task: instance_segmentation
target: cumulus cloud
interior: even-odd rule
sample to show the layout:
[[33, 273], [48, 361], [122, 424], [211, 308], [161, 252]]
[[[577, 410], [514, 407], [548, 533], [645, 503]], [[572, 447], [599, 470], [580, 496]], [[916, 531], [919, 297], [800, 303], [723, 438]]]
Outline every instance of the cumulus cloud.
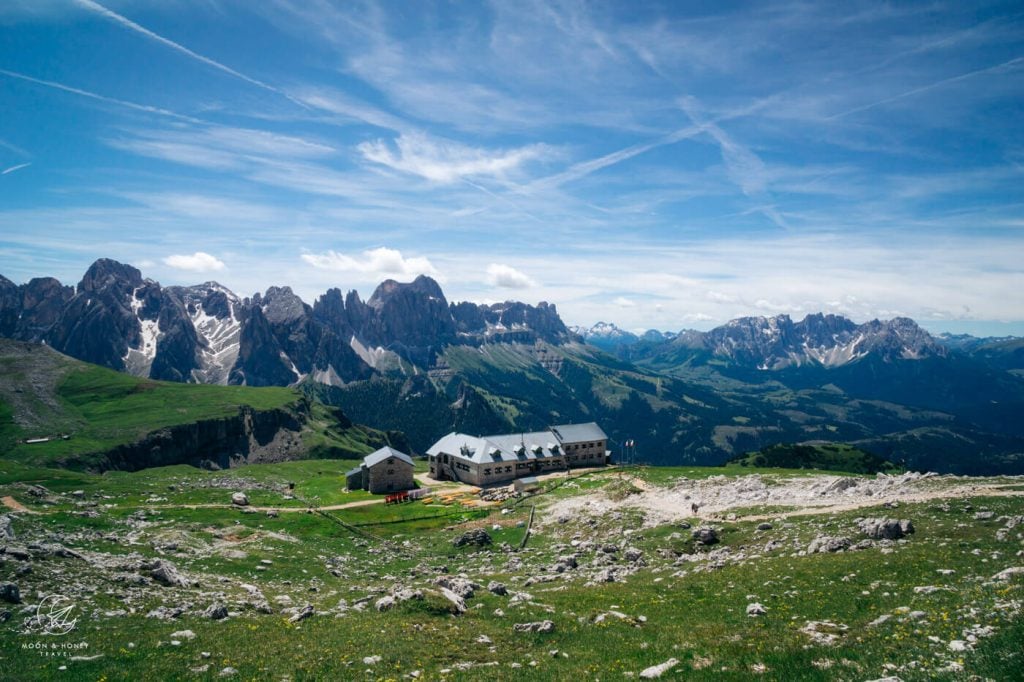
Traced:
[[394, 275], [408, 277], [424, 274], [437, 277], [439, 273], [426, 257], [404, 257], [400, 251], [384, 247], [362, 251], [359, 257], [354, 257], [331, 250], [322, 254], [303, 254], [300, 258], [316, 269], [372, 275]]
[[430, 138], [420, 133], [404, 133], [394, 141], [394, 148], [384, 140], [368, 141], [360, 144], [357, 148], [366, 160], [439, 183], [450, 183], [469, 177], [502, 177], [529, 161], [542, 157], [549, 148], [545, 145], [537, 144], [509, 150], [488, 150], [466, 146], [454, 142]]
[[226, 266], [225, 263], [219, 259], [205, 252], [195, 252], [194, 254], [188, 255], [172, 255], [163, 259], [164, 264], [173, 268], [193, 272], [212, 272], [225, 270]]
[[524, 273], [510, 266], [502, 264], [490, 264], [487, 269], [487, 282], [493, 286], [505, 288], [522, 289], [537, 286], [537, 282]]
[[612, 302], [615, 305], [621, 308], [629, 308], [636, 307], [637, 303], [633, 300], [622, 296], [617, 296], [619, 297], [614, 298]]

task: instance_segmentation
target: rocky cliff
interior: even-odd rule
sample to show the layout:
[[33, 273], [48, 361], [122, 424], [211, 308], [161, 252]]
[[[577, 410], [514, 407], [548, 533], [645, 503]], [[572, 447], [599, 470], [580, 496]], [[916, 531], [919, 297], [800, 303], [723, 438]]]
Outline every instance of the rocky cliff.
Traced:
[[270, 462], [301, 458], [305, 453], [300, 434], [309, 414], [309, 402], [301, 401], [290, 409], [256, 410], [247, 406], [240, 408], [237, 416], [206, 420], [164, 428], [150, 433], [138, 441], [99, 452], [71, 456], [59, 462], [62, 466], [96, 471], [117, 470], [133, 471], [151, 467], [185, 464], [208, 469], [228, 468], [246, 464]]

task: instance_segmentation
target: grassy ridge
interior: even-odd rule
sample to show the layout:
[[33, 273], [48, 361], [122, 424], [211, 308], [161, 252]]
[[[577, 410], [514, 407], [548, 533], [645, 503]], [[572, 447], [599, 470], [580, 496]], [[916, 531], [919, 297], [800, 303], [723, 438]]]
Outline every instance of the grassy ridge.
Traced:
[[849, 445], [840, 443], [830, 443], [814, 445], [780, 444], [774, 445], [730, 459], [728, 464], [749, 467], [759, 467], [797, 469], [811, 469], [862, 474], [889, 473], [900, 471], [900, 467], [878, 456]]
[[[233, 417], [243, 408], [264, 411], [283, 409], [301, 413], [304, 455], [315, 458], [357, 458], [385, 444], [407, 450], [407, 444], [402, 433], [378, 431], [352, 422], [339, 410], [317, 403], [299, 405], [307, 399], [296, 389], [281, 387], [216, 386], [165, 382], [136, 377], [67, 358], [45, 347], [0, 340], [0, 456], [43, 466], [69, 457], [97, 455], [120, 445], [136, 442], [150, 433], [168, 427]], [[49, 442], [26, 444], [24, 439], [51, 437]]]
[[[296, 403], [301, 398], [295, 391], [285, 388], [260, 388], [182, 384], [141, 379], [96, 366], [76, 363], [58, 383], [56, 394], [64, 413], [62, 423], [54, 426], [68, 428], [70, 439], [28, 445], [22, 442], [10, 443], [12, 434], [18, 440], [28, 437], [57, 437], [61, 431], [49, 431], [44, 424], [27, 433], [9, 422], [5, 430], [12, 456], [27, 456], [36, 461], [76, 454], [96, 452], [137, 440], [150, 432], [169, 426], [236, 415], [241, 406], [262, 410], [280, 408]], [[5, 405], [2, 409], [9, 413], [11, 408]]]

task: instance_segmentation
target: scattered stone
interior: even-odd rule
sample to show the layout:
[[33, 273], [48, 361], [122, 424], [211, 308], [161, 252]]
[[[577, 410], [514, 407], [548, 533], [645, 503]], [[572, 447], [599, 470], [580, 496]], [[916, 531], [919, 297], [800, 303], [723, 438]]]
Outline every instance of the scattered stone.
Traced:
[[502, 596], [506, 596], [508, 592], [506, 585], [503, 583], [495, 581], [491, 581], [487, 586], [488, 591], [495, 595]]
[[476, 589], [481, 586], [463, 577], [447, 576], [439, 576], [434, 582], [434, 584], [447, 589], [464, 599], [469, 599], [473, 597]]
[[641, 679], [655, 679], [659, 678], [664, 674], [679, 664], [679, 661], [675, 658], [671, 658], [660, 664], [646, 668], [638, 674]]
[[238, 673], [237, 669], [229, 666], [222, 669], [219, 673], [219, 677], [227, 677], [235, 675]]
[[767, 531], [773, 529], [773, 525], [767, 522], [763, 522], [757, 525], [757, 531]]
[[693, 530], [692, 535], [693, 539], [702, 544], [708, 546], [715, 544], [719, 542], [719, 536], [717, 530], [709, 526], [702, 526]]
[[10, 515], [6, 514], [0, 516], [0, 539], [15, 539], [15, 534], [12, 525], [12, 519]]
[[835, 623], [828, 621], [808, 621], [800, 631], [809, 636], [812, 641], [817, 644], [826, 646], [830, 646], [834, 644], [840, 639], [841, 635], [849, 629], [848, 625]]
[[755, 617], [765, 615], [767, 614], [767, 610], [762, 604], [755, 602], [747, 605], [746, 610], [746, 614], [751, 617]]
[[247, 496], [244, 492], [236, 492], [231, 495], [231, 504], [238, 506], [249, 506], [249, 500]]
[[513, 630], [516, 632], [524, 632], [549, 633], [553, 632], [555, 628], [554, 623], [549, 620], [526, 623], [517, 623], [513, 625]]
[[822, 553], [831, 553], [848, 550], [851, 546], [853, 542], [847, 537], [817, 536], [807, 547], [807, 554]]
[[396, 601], [400, 603], [412, 600], [421, 600], [425, 598], [422, 590], [405, 588], [396, 591], [393, 595]]
[[636, 562], [641, 560], [643, 556], [643, 551], [637, 548], [633, 547], [629, 547], [624, 550], [624, 556], [627, 561], [632, 562]]
[[297, 623], [309, 618], [314, 614], [314, 607], [310, 604], [306, 604], [288, 620], [292, 623]]
[[266, 512], [267, 517], [272, 518], [277, 518], [279, 517], [279, 513], [276, 509], [271, 509]]
[[985, 510], [987, 511], [979, 511], [974, 514], [974, 520], [991, 520], [994, 516], [994, 512]]
[[228, 610], [226, 605], [219, 602], [215, 602], [208, 607], [204, 612], [204, 616], [213, 620], [221, 620], [228, 617]]
[[4, 582], [0, 584], [0, 600], [14, 604], [21, 603], [20, 592], [18, 585], [12, 582]]
[[460, 596], [451, 590], [445, 587], [441, 587], [441, 594], [454, 605], [458, 613], [464, 613], [467, 608], [465, 600]]
[[171, 633], [170, 638], [179, 640], [183, 639], [191, 641], [191, 640], [195, 639], [196, 635], [192, 630], [184, 630]]
[[190, 581], [181, 575], [173, 564], [163, 559], [156, 559], [149, 565], [150, 577], [155, 581], [166, 586], [173, 587], [189, 587]]
[[1009, 567], [992, 576], [992, 580], [1006, 581], [1010, 580], [1014, 576], [1020, 575], [1024, 576], [1024, 567]]
[[376, 601], [375, 606], [376, 610], [382, 612], [390, 609], [396, 607], [396, 599], [392, 596], [385, 596]]
[[362, 659], [362, 663], [365, 665], [374, 665], [380, 662], [383, 658], [379, 655], [374, 655], [372, 656], [367, 656]]
[[15, 546], [8, 546], [6, 549], [6, 555], [19, 560], [26, 561], [31, 560], [32, 556], [30, 552], [26, 548]]
[[453, 543], [455, 547], [461, 547], [467, 545], [483, 546], [492, 544], [492, 539], [488, 533], [482, 528], [478, 528], [466, 532], [454, 539]]
[[914, 526], [911, 521], [907, 519], [877, 518], [868, 518], [860, 521], [857, 525], [861, 531], [873, 539], [880, 540], [884, 539], [891, 540], [899, 539], [915, 532]]

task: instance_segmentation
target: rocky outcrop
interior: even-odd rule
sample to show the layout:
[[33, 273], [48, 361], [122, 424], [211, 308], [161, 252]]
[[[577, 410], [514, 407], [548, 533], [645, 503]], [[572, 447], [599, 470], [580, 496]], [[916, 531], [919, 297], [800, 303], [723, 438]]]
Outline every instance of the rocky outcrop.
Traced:
[[205, 468], [228, 468], [250, 463], [279, 461], [299, 458], [305, 454], [300, 433], [309, 414], [309, 404], [303, 399], [287, 409], [259, 410], [247, 406], [241, 407], [237, 415], [168, 427], [150, 433], [140, 440], [103, 451], [78, 455], [64, 459], [61, 464], [68, 467], [98, 471], [115, 470], [134, 471], [149, 467], [185, 464]]
[[0, 336], [44, 343], [73, 357], [138, 376], [175, 381], [242, 384], [252, 386], [293, 385], [307, 378], [333, 386], [374, 377], [380, 357], [387, 357], [386, 366], [398, 368], [398, 358], [428, 369], [448, 344], [563, 342], [577, 338], [563, 324], [554, 305], [511, 302], [489, 305], [467, 303], [449, 304], [437, 282], [423, 275], [406, 284], [387, 279], [365, 303], [354, 290], [343, 297], [340, 289], [331, 288], [310, 307], [288, 287], [271, 287], [249, 299], [241, 299], [214, 281], [190, 287], [166, 287], [143, 277], [138, 269], [109, 259], [97, 259], [74, 290], [51, 278], [37, 279], [20, 286], [0, 276]]
[[678, 335], [674, 341], [663, 346], [664, 350], [683, 349], [705, 351], [741, 366], [766, 370], [778, 370], [806, 365], [838, 367], [869, 356], [888, 362], [946, 356], [947, 350], [911, 319], [899, 317], [888, 321], [875, 320], [859, 325], [842, 316], [818, 313], [808, 315], [797, 323], [787, 315], [768, 317], [742, 317], [707, 332], [687, 331]]

